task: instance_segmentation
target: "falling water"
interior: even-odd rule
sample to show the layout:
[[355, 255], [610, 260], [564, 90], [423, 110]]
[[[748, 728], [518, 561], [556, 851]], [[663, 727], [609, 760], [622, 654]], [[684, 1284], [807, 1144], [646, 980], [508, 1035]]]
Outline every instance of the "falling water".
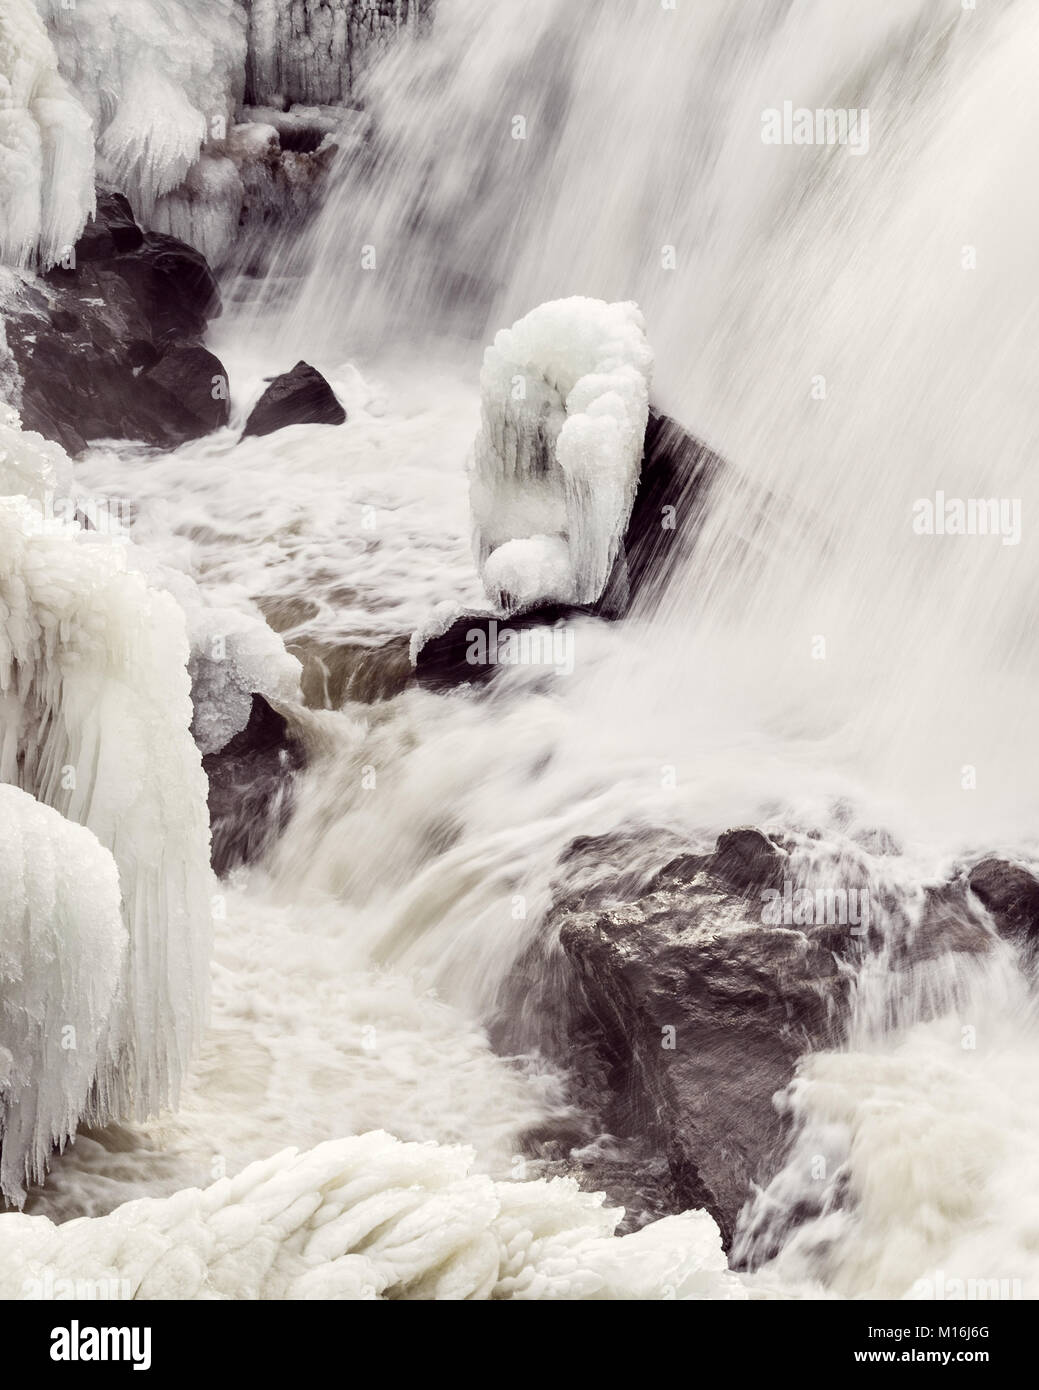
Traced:
[[[861, 968], [846, 1047], [807, 1059], [785, 1100], [796, 1131], [788, 1161], [746, 1214], [737, 1252], [767, 1289], [900, 1296], [936, 1269], [1034, 1279], [1039, 1210], [1014, 1208], [1037, 1147], [1039, 1028], [1022, 961], [994, 936], [982, 955], [897, 967], [892, 943], [919, 918], [920, 887], [987, 850], [1037, 861], [1035, 724], [1028, 697], [1039, 663], [1026, 629], [1037, 577], [1030, 527], [1039, 510], [1039, 399], [1027, 374], [1039, 308], [1028, 294], [1039, 216], [1029, 137], [1039, 129], [1039, 13], [1025, 0], [964, 9], [959, 0], [761, 0], [688, 3], [440, 0], [432, 32], [400, 39], [366, 85], [367, 144], [343, 157], [314, 227], [278, 252], [268, 285], [238, 288], [217, 346], [251, 385], [258, 339], [327, 368], [352, 408], [342, 442], [318, 431], [292, 444], [208, 442], [133, 465], [135, 495], [168, 499], [151, 541], [183, 524], [197, 536], [211, 588], [291, 605], [290, 643], [374, 643], [419, 621], [433, 603], [474, 594], [462, 469], [474, 426], [479, 350], [495, 330], [551, 296], [581, 294], [639, 301], [656, 355], [656, 400], [729, 460], [692, 555], [656, 607], [612, 628], [578, 625], [576, 671], [551, 685], [509, 672], [482, 702], [410, 691], [389, 705], [309, 716], [316, 756], [286, 836], [247, 888], [260, 922], [337, 919], [352, 965], [420, 981], [477, 1024], [494, 1012], [516, 957], [541, 930], [558, 855], [571, 838], [639, 822], [675, 830], [699, 847], [734, 822], [773, 823], [818, 836], [813, 882], [855, 850], [877, 894], [895, 902], [881, 951]], [[762, 113], [789, 103], [869, 112], [869, 149], [764, 144]], [[936, 494], [1019, 502], [1022, 537], [916, 535], [913, 505]], [[498, 1073], [478, 1050], [467, 1063], [474, 1088], [458, 1103], [443, 1050], [434, 1069], [442, 1131], [477, 1125], [502, 1152], [503, 1116], [481, 1091]], [[387, 523], [374, 551], [357, 541], [358, 509], [374, 501]], [[524, 1093], [532, 1114], [560, 1104], [555, 1078], [538, 1072]], [[323, 544], [296, 550], [284, 540], [300, 527]], [[414, 1010], [413, 1066], [429, 1024]], [[361, 768], [378, 770], [380, 796], [363, 791]], [[530, 907], [518, 922], [508, 908], [518, 894]], [[88, 464], [111, 480], [112, 456]], [[231, 479], [249, 469], [250, 498]]]

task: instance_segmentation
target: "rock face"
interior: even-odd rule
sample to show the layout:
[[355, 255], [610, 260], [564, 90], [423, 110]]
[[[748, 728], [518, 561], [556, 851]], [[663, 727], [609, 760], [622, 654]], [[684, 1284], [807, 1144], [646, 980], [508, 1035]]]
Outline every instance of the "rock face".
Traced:
[[174, 238], [141, 231], [121, 194], [100, 190], [96, 218], [82, 235], [68, 267], [58, 266], [37, 282], [24, 284], [13, 303], [6, 304], [4, 318], [8, 344], [22, 380], [20, 407], [23, 425], [61, 443], [69, 453], [80, 453], [89, 441], [102, 438], [134, 439], [163, 448], [175, 447], [228, 423], [229, 405], [226, 374], [219, 360], [200, 345], [207, 321], [221, 311], [217, 283], [200, 253]]
[[242, 437], [266, 435], [289, 425], [307, 423], [342, 424], [346, 419], [346, 414], [322, 374], [305, 362], [300, 361], [288, 372], [270, 379], [270, 384], [250, 413]]
[[[845, 926], [776, 927], [762, 923], [762, 892], [783, 882], [786, 852], [758, 830], [742, 828], [721, 835], [713, 854], [675, 854], [657, 871], [646, 872], [645, 846], [633, 856], [611, 836], [576, 841], [568, 853], [568, 873], [595, 885], [558, 904], [548, 923], [562, 953], [554, 974], [559, 997], [548, 1008], [566, 1019], [552, 1043], [574, 1079], [574, 1099], [610, 1134], [635, 1141], [665, 1164], [672, 1209], [705, 1206], [718, 1222], [727, 1246], [753, 1181], [762, 1181], [782, 1156], [784, 1123], [771, 1100], [788, 1083], [803, 1051], [839, 1040], [849, 981], [837, 960], [862, 950]], [[641, 863], [640, 869], [602, 874], [606, 863]]]
[[1013, 941], [1035, 943], [1039, 942], [1039, 880], [1025, 868], [1000, 859], [991, 858], [980, 862], [971, 870], [968, 880], [970, 889], [989, 911], [1001, 935]]
[[444, 689], [463, 682], [486, 683], [501, 667], [496, 663], [470, 661], [469, 638], [474, 629], [495, 623], [499, 631], [523, 632], [588, 617], [612, 620], [624, 616], [637, 600], [650, 600], [664, 587], [678, 560], [694, 539], [706, 505], [710, 484], [724, 462], [673, 419], [650, 410], [638, 490], [616, 562], [600, 598], [591, 605], [545, 605], [502, 618], [485, 613], [463, 614], [447, 630], [423, 644], [416, 658], [416, 680], [433, 689]]
[[248, 725], [218, 752], [206, 755], [202, 761], [209, 783], [209, 808], [212, 834], [211, 861], [215, 872], [221, 876], [238, 865], [255, 861], [284, 827], [291, 812], [293, 779], [305, 762], [302, 745], [291, 733], [286, 719], [274, 710], [262, 696], [254, 695]]
[[629, 599], [652, 597], [666, 584], [678, 559], [696, 535], [706, 506], [710, 485], [724, 465], [722, 459], [670, 417], [650, 409], [638, 490], [624, 538], [623, 563]]

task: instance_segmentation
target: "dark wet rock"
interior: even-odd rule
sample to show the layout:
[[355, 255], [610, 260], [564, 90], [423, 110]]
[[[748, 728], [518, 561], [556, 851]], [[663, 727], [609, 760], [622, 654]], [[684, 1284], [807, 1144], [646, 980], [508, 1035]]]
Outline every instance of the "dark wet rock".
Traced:
[[145, 235], [135, 220], [129, 202], [124, 195], [113, 190], [99, 189], [97, 193], [97, 204], [94, 218], [88, 223], [75, 247], [76, 262], [81, 265], [85, 262], [110, 259], [120, 253], [133, 251], [140, 247]]
[[[4, 305], [4, 328], [21, 380], [21, 413], [24, 426], [59, 442], [71, 453], [79, 453], [92, 440], [108, 438], [137, 440], [166, 449], [201, 436], [227, 421], [226, 375], [218, 359], [202, 347], [200, 339], [208, 318], [220, 310], [216, 282], [201, 254], [176, 239], [143, 232], [133, 220], [125, 197], [101, 190], [96, 219], [88, 226], [67, 265], [59, 265], [37, 281], [24, 280], [16, 296]], [[214, 394], [215, 376], [222, 377], [226, 386]]]
[[724, 462], [674, 420], [651, 409], [646, 436], [639, 487], [618, 555], [599, 600], [589, 605], [548, 604], [502, 617], [480, 613], [459, 616], [443, 633], [429, 639], [417, 653], [416, 680], [432, 688], [445, 689], [462, 683], [483, 684], [501, 669], [499, 664], [472, 662], [468, 641], [473, 630], [496, 622], [498, 631], [525, 631], [537, 627], [550, 627], [588, 617], [613, 620], [623, 617], [637, 600], [651, 600], [667, 582], [681, 556], [687, 554], [698, 532], [707, 503], [709, 486]]
[[212, 837], [211, 860], [215, 872], [221, 876], [237, 866], [255, 861], [284, 828], [292, 809], [293, 779], [305, 762], [302, 743], [292, 734], [287, 721], [261, 695], [253, 694], [249, 723], [220, 750], [202, 757], [203, 768], [209, 780], [209, 807]]
[[786, 1125], [772, 1098], [791, 1081], [799, 1055], [840, 1040], [851, 975], [840, 959], [860, 956], [863, 948], [847, 926], [774, 927], [762, 921], [765, 895], [782, 881], [786, 852], [756, 828], [738, 828], [721, 836], [713, 853], [668, 854], [667, 836], [651, 867], [648, 835], [643, 831], [635, 868], [612, 877], [613, 897], [582, 885], [600, 880], [605, 858], [621, 863], [631, 851], [627, 844], [614, 855], [607, 836], [576, 841], [562, 870], [567, 892], [550, 914], [544, 939], [518, 964], [506, 1013], [522, 998], [518, 1024], [503, 1024], [495, 1045], [523, 1042], [511, 1028], [523, 1027], [572, 1078], [574, 1104], [594, 1121], [590, 1130], [628, 1139], [664, 1161], [663, 1177], [644, 1194], [649, 1209], [705, 1206], [718, 1222], [727, 1245], [753, 1182], [767, 1180], [781, 1159]]
[[204, 255], [192, 246], [171, 236], [154, 232], [146, 232], [137, 250], [117, 255], [111, 263], [112, 269], [126, 280], [151, 327], [153, 340], [158, 344], [173, 340], [196, 338], [203, 333], [209, 320], [220, 315], [221, 303], [219, 287]]
[[[483, 685], [510, 663], [502, 657], [509, 634], [525, 634], [537, 629], [567, 628], [577, 619], [597, 616], [593, 608], [568, 605], [545, 605], [529, 612], [505, 617], [489, 614], [485, 611], [464, 614], [453, 621], [445, 631], [425, 642], [418, 653], [415, 665], [415, 679], [419, 684], [432, 689], [446, 689], [465, 683]], [[559, 640], [548, 635], [537, 649], [550, 659], [543, 664], [547, 672], [553, 668], [552, 656], [555, 649], [562, 653], [564, 649], [552, 645]]]
[[989, 858], [978, 863], [970, 872], [968, 881], [971, 890], [989, 912], [1000, 934], [1013, 941], [1039, 941], [1039, 880], [1025, 867], [995, 858]]
[[682, 555], [687, 553], [700, 527], [706, 507], [710, 486], [724, 465], [722, 459], [675, 420], [651, 409], [646, 433], [639, 486], [624, 538], [622, 557], [630, 599], [653, 597], [666, 583]]
[[270, 383], [251, 412], [242, 436], [265, 435], [290, 425], [308, 423], [340, 424], [346, 421], [346, 413], [322, 374], [304, 361], [299, 361], [290, 371], [269, 379]]
[[172, 346], [145, 375], [148, 383], [166, 392], [171, 401], [166, 419], [171, 427], [178, 427], [187, 438], [201, 437], [228, 424], [230, 413], [228, 386], [222, 363], [213, 353], [197, 343], [180, 343]]

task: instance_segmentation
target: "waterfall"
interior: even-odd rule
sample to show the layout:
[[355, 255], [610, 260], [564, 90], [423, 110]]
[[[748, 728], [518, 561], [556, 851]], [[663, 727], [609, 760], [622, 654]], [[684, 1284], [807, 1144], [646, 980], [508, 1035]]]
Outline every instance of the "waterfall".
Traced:
[[[1011, 1280], [1039, 1290], [1031, 1174], [1039, 1157], [1039, 1027], [1032, 962], [965, 889], [934, 928], [933, 895], [990, 854], [1039, 871], [1039, 736], [1031, 703], [1039, 661], [1028, 618], [1039, 584], [1030, 526], [1039, 512], [1039, 400], [1027, 368], [1039, 324], [1031, 283], [1039, 210], [1028, 136], [1039, 124], [1039, 11], [1027, 1], [839, 0], [649, 0], [437, 0], [432, 24], [411, 22], [354, 77], [358, 136], [344, 141], [317, 216], [282, 232], [262, 281], [240, 275], [211, 338], [232, 376], [238, 425], [265, 376], [302, 358], [322, 368], [348, 412], [345, 426], [307, 425], [244, 441], [225, 430], [171, 454], [98, 448], [76, 463], [79, 486], [135, 498], [134, 534], [155, 572], [188, 571], [218, 608], [265, 613], [321, 698], [291, 710], [309, 755], [286, 830], [264, 859], [226, 885], [227, 923], [217, 926], [214, 1026], [169, 1154], [143, 1137], [144, 1185], [113, 1179], [90, 1140], [68, 1153], [30, 1211], [60, 1217], [243, 1173], [222, 1200], [239, 1202], [284, 1168], [291, 1182], [352, 1183], [371, 1152], [417, 1173], [434, 1197], [443, 1171], [483, 1253], [470, 1292], [512, 1288], [488, 1243], [509, 1226], [510, 1178], [527, 1177], [530, 1133], [577, 1133], [586, 1121], [548, 1036], [560, 1028], [558, 903], [591, 887], [567, 853], [578, 839], [619, 837], [631, 881], [653, 874], [660, 843], [705, 855], [728, 826], [759, 825], [789, 837], [787, 883], [827, 892], [854, 880], [873, 909], [875, 931], [839, 964], [851, 999], [838, 1037], [805, 1053], [778, 1100], [787, 1139], [740, 1214], [724, 1279], [715, 1227], [698, 1229], [696, 1264], [681, 1275], [710, 1296], [932, 1297], [936, 1280]], [[514, 458], [480, 415], [480, 357], [487, 386], [560, 346], [504, 350], [539, 304], [577, 296], [640, 309], [655, 408], [666, 411], [726, 460], [668, 585], [615, 624], [576, 615], [568, 672], [506, 670], [482, 693], [407, 688], [382, 703], [347, 700], [354, 674], [438, 618], [483, 602], [478, 561], [568, 527], [596, 479], [535, 507]], [[618, 496], [589, 529], [582, 574], [603, 582], [614, 557], [640, 447], [625, 435], [616, 466]], [[591, 1220], [577, 1191], [553, 1189], [573, 1224], [609, 1241], [616, 1222]], [[651, 1284], [689, 1228], [650, 1225]], [[603, 390], [597, 354], [545, 395], [560, 429], [563, 399], [583, 373]], [[624, 425], [643, 429], [647, 370], [640, 367]], [[471, 516], [465, 472], [475, 441], [485, 490]], [[430, 1139], [471, 1149], [432, 1160], [397, 1146]], [[643, 1248], [624, 1235], [614, 1256], [588, 1246], [592, 1272]], [[395, 1287], [378, 1259], [343, 1283]], [[507, 419], [533, 437], [542, 397]], [[290, 1142], [313, 1156], [271, 1158]], [[26, 1232], [50, 1251], [51, 1226]], [[535, 597], [577, 594], [560, 582]]]

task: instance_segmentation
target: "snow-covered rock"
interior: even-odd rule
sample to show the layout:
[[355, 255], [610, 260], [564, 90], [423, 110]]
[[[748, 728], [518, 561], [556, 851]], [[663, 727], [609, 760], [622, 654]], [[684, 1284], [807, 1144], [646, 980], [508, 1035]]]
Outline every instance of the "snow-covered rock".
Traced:
[[571, 1179], [504, 1182], [471, 1173], [472, 1154], [466, 1149], [399, 1141], [380, 1131], [326, 1143], [304, 1153], [288, 1150], [204, 1189], [186, 1189], [170, 1198], [131, 1201], [105, 1217], [76, 1219], [56, 1227], [47, 1217], [0, 1215], [0, 1298], [41, 1297], [65, 1280], [120, 1290], [128, 1298], [448, 1299], [467, 1300], [739, 1299], [747, 1296], [742, 1282], [728, 1271], [717, 1228], [707, 1213], [694, 1211], [660, 1220], [620, 1239], [612, 1235], [623, 1213], [603, 1206], [603, 1196], [583, 1193]]
[[114, 859], [89, 830], [70, 821], [14, 786], [0, 784], [0, 1195], [12, 1202], [22, 1201], [27, 1183], [42, 1181], [52, 1148], [65, 1146], [88, 1107], [88, 1098], [101, 1058], [122, 975], [127, 935], [121, 914], [118, 875]]
[[45, 269], [60, 260], [75, 241], [94, 205], [94, 161], [92, 125], [87, 111], [59, 74], [55, 49], [32, 0], [6, 0], [0, 8], [0, 262], [22, 266], [38, 260]]
[[545, 303], [499, 334], [486, 351], [481, 376], [482, 424], [476, 442], [470, 495], [474, 527], [474, 547], [487, 593], [509, 611], [549, 602], [594, 603], [606, 586], [634, 501], [646, 427], [653, 360], [637, 305], [577, 297]]

